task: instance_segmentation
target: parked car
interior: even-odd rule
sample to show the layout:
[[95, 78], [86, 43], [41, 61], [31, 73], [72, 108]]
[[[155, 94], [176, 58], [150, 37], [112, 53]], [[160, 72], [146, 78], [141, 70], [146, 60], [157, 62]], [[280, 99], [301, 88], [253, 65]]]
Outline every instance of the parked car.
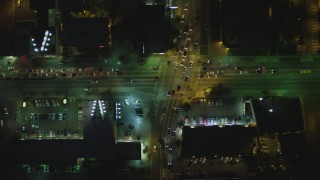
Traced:
[[125, 98], [124, 103], [127, 107], [129, 105], [129, 101], [126, 99]]

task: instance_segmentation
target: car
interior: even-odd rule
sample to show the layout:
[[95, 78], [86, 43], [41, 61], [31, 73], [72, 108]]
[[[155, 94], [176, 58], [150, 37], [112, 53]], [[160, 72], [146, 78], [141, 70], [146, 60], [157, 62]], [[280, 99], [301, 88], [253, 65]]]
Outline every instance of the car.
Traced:
[[243, 68], [239, 66], [235, 66], [234, 69], [237, 70], [241, 70]]
[[195, 158], [193, 162], [194, 166], [195, 165], [197, 164], [199, 159], [197, 158]]
[[63, 135], [66, 136], [68, 135], [68, 130], [66, 129], [63, 130]]
[[188, 81], [189, 80], [189, 76], [187, 74], [185, 77], [185, 81]]
[[167, 108], [163, 108], [163, 112], [162, 115], [165, 115], [166, 113]]
[[63, 114], [61, 113], [59, 113], [59, 119], [60, 121], [63, 120]]
[[152, 70], [159, 70], [159, 67], [151, 67]]
[[204, 165], [206, 162], [206, 158], [205, 156], [202, 160], [201, 164]]
[[203, 123], [206, 127], [208, 124], [208, 119], [206, 118], [203, 119]]
[[256, 74], [261, 74], [263, 71], [259, 69], [257, 71], [256, 69]]
[[4, 107], [3, 110], [4, 114], [7, 115], [8, 115], [8, 111], [6, 107]]
[[184, 28], [184, 33], [187, 33], [189, 28], [190, 27], [186, 26]]
[[115, 72], [118, 74], [116, 75], [120, 75], [119, 76], [123, 74], [123, 73], [124, 72], [120, 71]]
[[66, 120], [66, 115], [68, 114], [64, 113], [62, 115], [62, 120]]
[[276, 166], [272, 164], [270, 166], [275, 172], [277, 170]]
[[202, 70], [207, 70], [209, 68], [207, 67], [202, 67]]
[[273, 74], [277, 73], [278, 71], [279, 70], [272, 69], [271, 72]]
[[183, 57], [186, 57], [187, 54], [187, 50], [184, 50], [183, 55]]
[[176, 107], [173, 107], [173, 112], [176, 113], [180, 112], [180, 108]]
[[177, 86], [177, 90], [178, 92], [181, 88], [181, 85], [179, 83]]
[[171, 91], [168, 91], [167, 94], [168, 98], [171, 94]]
[[55, 120], [56, 119], [55, 116], [56, 118], [55, 113], [52, 113], [50, 117], [49, 115], [50, 118], [48, 119]]
[[167, 133], [169, 136], [171, 132], [171, 128], [167, 128]]
[[301, 69], [300, 72], [302, 74], [311, 74], [312, 72], [312, 70], [310, 69]]
[[127, 107], [129, 105], [129, 101], [126, 99], [125, 98], [124, 103]]
[[38, 130], [39, 126], [40, 125], [32, 124], [31, 128], [32, 127], [33, 128], [37, 128]]

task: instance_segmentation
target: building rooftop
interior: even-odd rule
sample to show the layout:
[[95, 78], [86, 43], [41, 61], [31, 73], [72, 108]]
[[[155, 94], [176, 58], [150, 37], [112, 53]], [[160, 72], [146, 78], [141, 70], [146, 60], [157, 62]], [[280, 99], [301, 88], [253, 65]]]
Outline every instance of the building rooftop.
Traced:
[[257, 134], [256, 128], [252, 127], [235, 126], [229, 127], [225, 127], [221, 128], [212, 126], [214, 127], [198, 127], [194, 128], [186, 127], [183, 128], [181, 153], [180, 155], [181, 157], [200, 156], [212, 156], [216, 155], [220, 156], [233, 155], [251, 155], [253, 147], [252, 138], [256, 138]]
[[70, 18], [72, 19], [67, 19], [63, 21], [63, 32], [61, 33], [62, 43], [63, 46], [69, 46], [89, 48], [93, 47], [97, 48], [102, 47], [106, 47], [108, 43], [109, 32], [108, 29], [108, 19], [106, 18]]
[[142, 42], [143, 50], [146, 54], [151, 53], [162, 53], [165, 51], [165, 47], [166, 33], [167, 33], [163, 27], [165, 26], [165, 7], [162, 5], [150, 5], [146, 6], [142, 6], [140, 12], [139, 16], [140, 16], [139, 20], [141, 37]]
[[287, 134], [279, 134], [278, 138], [281, 146], [281, 151], [283, 154], [285, 156], [290, 158], [291, 157], [304, 156], [305, 154], [306, 148], [305, 150], [306, 144], [306, 140], [305, 133], [291, 133]]
[[[257, 123], [259, 130], [260, 134], [271, 133], [278, 133], [295, 132], [304, 130], [304, 126], [301, 106], [299, 98], [269, 97], [271, 98], [261, 100], [257, 99], [252, 99], [252, 104]], [[269, 112], [269, 109], [272, 109], [272, 112]]]

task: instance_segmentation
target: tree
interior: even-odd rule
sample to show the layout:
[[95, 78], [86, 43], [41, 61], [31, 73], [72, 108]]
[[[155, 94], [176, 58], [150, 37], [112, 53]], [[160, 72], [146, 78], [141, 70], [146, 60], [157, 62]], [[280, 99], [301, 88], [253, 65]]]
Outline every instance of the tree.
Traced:
[[134, 126], [130, 124], [129, 126], [128, 124], [128, 128], [132, 130], [136, 128]]
[[228, 94], [230, 93], [230, 89], [223, 84], [221, 83], [218, 84], [212, 87], [210, 93], [208, 95], [209, 98], [213, 98], [218, 97], [223, 95]]
[[93, 0], [92, 3], [92, 8], [93, 12], [97, 14], [98, 17], [107, 17], [109, 13], [110, 15], [111, 4], [111, 0]]
[[179, 120], [177, 124], [179, 125], [177, 126], [184, 126], [185, 125], [185, 121], [183, 120]]
[[101, 92], [101, 96], [103, 100], [104, 99], [110, 101], [114, 100], [115, 95], [114, 94], [111, 90], [112, 89], [108, 89], [108, 90]]
[[191, 108], [191, 107], [190, 103], [186, 103], [188, 102], [185, 103], [181, 105], [181, 109], [185, 111], [186, 112], [188, 112]]

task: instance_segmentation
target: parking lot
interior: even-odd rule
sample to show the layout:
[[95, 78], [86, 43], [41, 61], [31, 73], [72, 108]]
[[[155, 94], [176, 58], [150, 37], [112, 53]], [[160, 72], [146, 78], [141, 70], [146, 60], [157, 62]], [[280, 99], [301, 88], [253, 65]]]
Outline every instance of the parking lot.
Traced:
[[20, 120], [18, 120], [18, 129], [21, 133], [21, 140], [32, 139], [40, 140], [43, 139], [82, 139], [82, 125], [79, 125], [78, 119], [77, 112], [78, 105], [76, 100], [59, 99], [53, 98], [42, 99], [38, 98], [23, 102], [20, 108]]
[[252, 117], [245, 115], [244, 110], [244, 103], [243, 98], [225, 97], [227, 98], [219, 98], [213, 99], [201, 98], [193, 99], [191, 103], [191, 110], [186, 114], [188, 115], [183, 116], [186, 125], [193, 126], [215, 126], [246, 125], [252, 122]]

